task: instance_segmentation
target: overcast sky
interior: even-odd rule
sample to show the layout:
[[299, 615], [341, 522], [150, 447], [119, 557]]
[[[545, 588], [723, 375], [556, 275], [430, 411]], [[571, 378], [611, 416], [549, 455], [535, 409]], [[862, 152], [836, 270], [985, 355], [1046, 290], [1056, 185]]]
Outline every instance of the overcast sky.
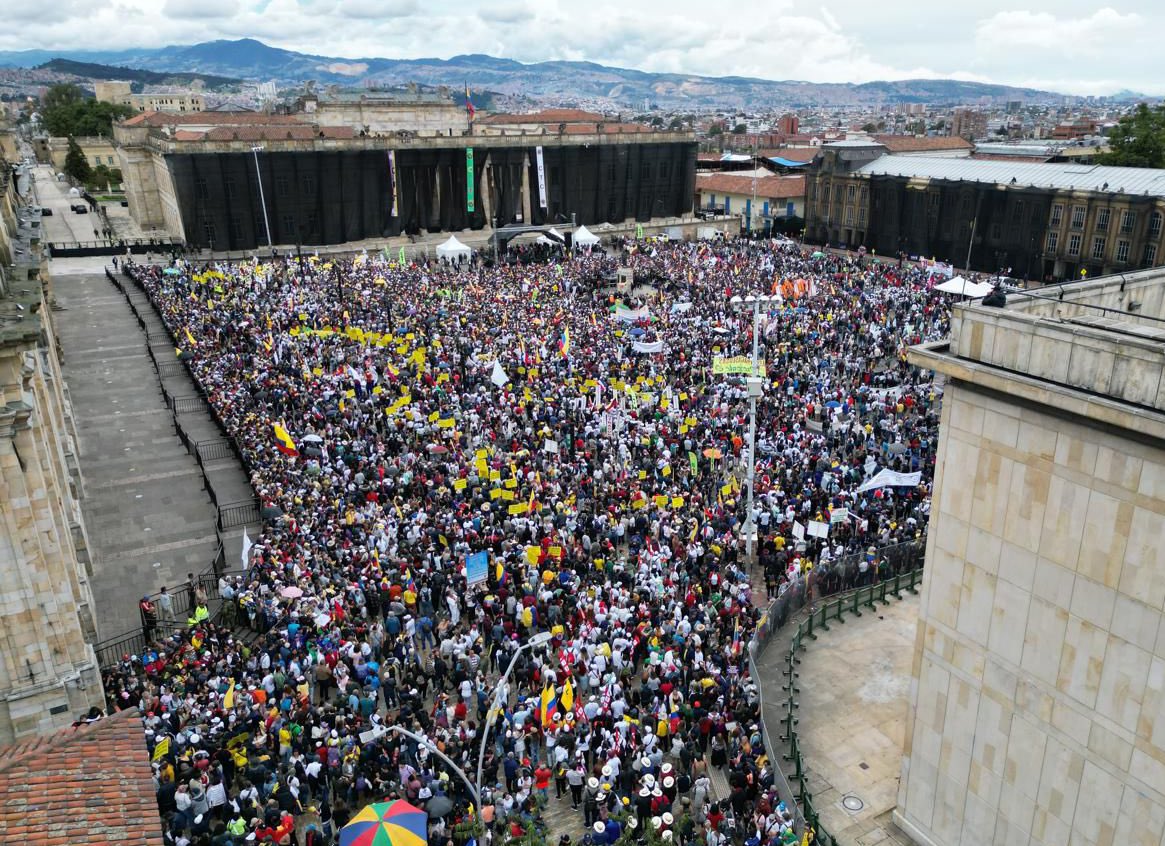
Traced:
[[1156, 43], [1165, 26], [1165, 3], [1160, 0], [1114, 0], [1109, 6], [1081, 0], [980, 0], [969, 4], [932, 0], [750, 0], [725, 3], [710, 0], [284, 0], [56, 0], [38, 5], [36, 14], [11, 16], [0, 35], [0, 49], [44, 48], [109, 49], [245, 37], [304, 52], [352, 58], [374, 56], [414, 58], [477, 52], [529, 62], [550, 59], [581, 59], [645, 70], [834, 82], [941, 76], [1024, 85], [1077, 94], [1107, 93], [1126, 88], [1152, 94], [1165, 93], [1165, 54]]

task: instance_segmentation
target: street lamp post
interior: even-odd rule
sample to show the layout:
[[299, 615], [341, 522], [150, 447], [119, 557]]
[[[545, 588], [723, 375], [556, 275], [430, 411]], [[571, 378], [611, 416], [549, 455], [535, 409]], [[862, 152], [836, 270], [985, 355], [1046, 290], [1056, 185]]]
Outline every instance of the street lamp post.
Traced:
[[273, 251], [273, 244], [266, 205], [261, 171], [259, 165], [258, 152], [265, 150], [262, 146], [252, 146], [251, 148], [254, 158], [264, 223], [268, 247]]
[[763, 379], [760, 374], [759, 363], [759, 319], [761, 307], [770, 301], [770, 297], [766, 295], [755, 296], [750, 294], [742, 299], [738, 294], [731, 299], [732, 306], [738, 310], [751, 309], [753, 317], [751, 364], [751, 374], [746, 380], [749, 409], [748, 460], [747, 477], [747, 510], [745, 523], [743, 528], [746, 542], [746, 556], [751, 563], [754, 553], [755, 534], [754, 515], [756, 452], [756, 407], [758, 399], [763, 395]]
[[394, 724], [386, 726], [387, 730], [406, 736], [423, 746], [442, 760], [458, 775], [468, 788], [473, 799], [476, 812], [480, 817], [482, 804], [481, 795], [481, 782], [484, 759], [484, 753], [488, 739], [492, 713], [500, 704], [506, 688], [506, 683], [516, 663], [518, 655], [524, 650], [547, 643], [553, 636], [548, 632], [541, 632], [532, 636], [516, 650], [505, 672], [499, 681], [491, 708], [487, 715], [482, 731], [475, 777], [472, 782], [462, 768], [435, 746], [430, 739]]
[[493, 257], [495, 265], [498, 263], [498, 244], [497, 221], [496, 214], [492, 218], [492, 230], [493, 252]]
[[451, 759], [444, 753], [428, 738], [394, 724], [386, 726], [388, 731], [403, 735], [423, 746], [442, 760], [460, 777], [470, 791], [474, 801], [476, 812], [480, 814], [481, 803], [479, 789], [469, 779], [465, 772]]
[[479, 749], [475, 780], [480, 789], [484, 759], [484, 755], [494, 714], [502, 703], [502, 699], [506, 696], [507, 684], [508, 679], [516, 664], [518, 657], [524, 650], [547, 643], [553, 636], [548, 632], [541, 632], [532, 636], [523, 644], [516, 649], [504, 673], [497, 685], [494, 699], [487, 713], [482, 730], [482, 736]]

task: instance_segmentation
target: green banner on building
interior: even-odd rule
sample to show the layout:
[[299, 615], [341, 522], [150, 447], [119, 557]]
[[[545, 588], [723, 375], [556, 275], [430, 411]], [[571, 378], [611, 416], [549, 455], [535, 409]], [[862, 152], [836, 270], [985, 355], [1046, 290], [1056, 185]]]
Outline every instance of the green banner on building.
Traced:
[[466, 147], [467, 192], [466, 193], [467, 211], [472, 214], [475, 210], [475, 205], [474, 152], [472, 147]]

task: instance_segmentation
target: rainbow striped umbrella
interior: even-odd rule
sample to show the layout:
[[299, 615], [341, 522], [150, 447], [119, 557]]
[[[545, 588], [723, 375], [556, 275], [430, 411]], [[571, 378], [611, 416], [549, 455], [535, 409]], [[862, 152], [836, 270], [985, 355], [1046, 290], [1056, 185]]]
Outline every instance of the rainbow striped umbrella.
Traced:
[[427, 813], [402, 800], [387, 802], [370, 804], [353, 817], [340, 831], [339, 846], [427, 846]]

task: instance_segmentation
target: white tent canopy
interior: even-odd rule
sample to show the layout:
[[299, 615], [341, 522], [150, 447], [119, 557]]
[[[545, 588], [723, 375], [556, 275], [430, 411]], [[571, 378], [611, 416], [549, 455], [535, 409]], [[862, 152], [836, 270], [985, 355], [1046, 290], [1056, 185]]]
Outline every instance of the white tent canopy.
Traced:
[[443, 258], [454, 260], [461, 258], [470, 258], [472, 254], [472, 249], [459, 241], [455, 235], [451, 235], [448, 240], [437, 246], [436, 251], [438, 258]]
[[599, 238], [591, 233], [584, 225], [580, 225], [575, 231], [573, 236], [574, 244], [578, 246], [592, 246], [599, 243]]
[[949, 293], [962, 295], [974, 299], [978, 299], [984, 297], [994, 289], [990, 283], [978, 283], [970, 281], [961, 276], [957, 276], [936, 286], [936, 290]]
[[538, 244], [550, 246], [561, 246], [564, 242], [563, 236], [553, 227], [545, 234], [539, 234], [537, 240]]

